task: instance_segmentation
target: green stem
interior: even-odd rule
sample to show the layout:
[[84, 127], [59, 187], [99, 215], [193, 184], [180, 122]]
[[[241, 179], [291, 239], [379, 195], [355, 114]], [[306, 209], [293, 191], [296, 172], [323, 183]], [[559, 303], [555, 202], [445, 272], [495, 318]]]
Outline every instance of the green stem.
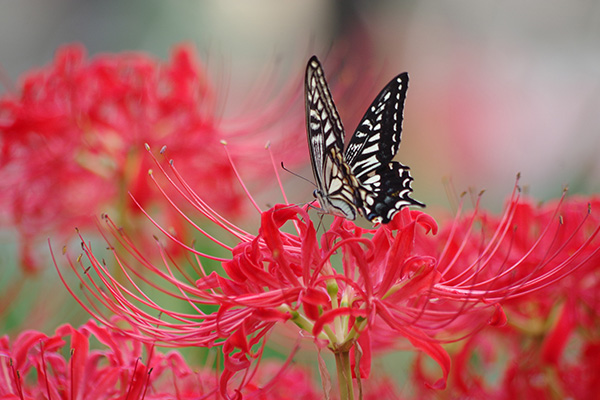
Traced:
[[350, 355], [349, 351], [345, 351], [335, 352], [335, 357], [339, 390], [340, 400], [354, 400], [352, 377], [351, 367], [350, 360]]

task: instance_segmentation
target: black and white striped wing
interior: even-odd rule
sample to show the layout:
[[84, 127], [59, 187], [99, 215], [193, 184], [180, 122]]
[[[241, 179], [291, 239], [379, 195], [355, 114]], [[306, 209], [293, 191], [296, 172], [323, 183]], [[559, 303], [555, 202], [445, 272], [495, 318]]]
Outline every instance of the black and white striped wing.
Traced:
[[411, 205], [425, 206], [410, 197], [412, 177], [409, 172], [409, 168], [396, 161], [392, 161], [398, 150], [401, 140], [403, 113], [409, 79], [407, 73], [402, 73], [388, 83], [375, 99], [368, 109], [351, 139], [345, 154], [345, 160], [360, 185], [361, 211], [368, 220], [375, 222], [388, 223], [401, 208]]
[[408, 73], [402, 73], [388, 83], [373, 101], [363, 117], [350, 141], [345, 153], [345, 160], [352, 168], [354, 174], [358, 179], [382, 165], [389, 163], [397, 153], [401, 140], [404, 105], [408, 86]]
[[345, 163], [343, 154], [344, 142], [344, 129], [324, 76], [323, 70], [317, 58], [313, 56], [309, 61], [306, 69], [305, 88], [306, 124], [310, 157], [317, 188], [315, 194], [324, 213], [342, 216], [349, 219], [355, 219], [357, 212], [355, 203], [357, 182], [352, 176], [349, 166]]

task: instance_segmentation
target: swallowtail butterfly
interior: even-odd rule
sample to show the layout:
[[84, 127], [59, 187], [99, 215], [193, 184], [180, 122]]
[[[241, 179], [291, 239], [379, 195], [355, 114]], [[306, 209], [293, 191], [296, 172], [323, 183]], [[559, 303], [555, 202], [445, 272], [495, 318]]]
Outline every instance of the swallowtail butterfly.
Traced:
[[328, 87], [320, 61], [314, 55], [308, 62], [305, 79], [305, 98], [307, 135], [312, 166], [317, 188], [313, 194], [319, 202], [321, 212], [354, 220], [358, 212], [373, 223], [388, 223], [401, 208], [411, 205], [424, 206], [424, 204], [410, 197], [412, 179], [408, 167], [392, 160], [400, 146], [404, 105], [409, 79], [407, 73], [402, 73], [390, 81], [375, 99], [360, 122], [345, 151], [344, 146], [345, 131]]

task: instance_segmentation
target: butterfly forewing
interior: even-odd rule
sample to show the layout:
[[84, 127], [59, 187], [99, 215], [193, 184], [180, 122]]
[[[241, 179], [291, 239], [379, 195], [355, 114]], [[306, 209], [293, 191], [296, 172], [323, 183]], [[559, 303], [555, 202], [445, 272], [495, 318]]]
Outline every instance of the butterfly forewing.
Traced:
[[407, 73], [402, 73], [390, 81], [378, 95], [369, 107], [351, 139], [345, 154], [345, 160], [351, 167], [352, 172], [366, 191], [361, 191], [365, 218], [373, 221], [385, 223], [389, 222], [402, 207], [413, 205], [424, 206], [419, 202], [410, 198], [412, 177], [409, 172], [409, 168], [397, 162], [392, 161], [398, 150], [401, 140], [404, 107], [408, 86], [409, 78]]
[[322, 68], [317, 58], [314, 55], [309, 61], [306, 72], [305, 83], [305, 99], [307, 132], [313, 170], [319, 188], [326, 187], [327, 180], [324, 174], [325, 158], [331, 148], [335, 148], [342, 152], [344, 143], [344, 132], [342, 124], [326, 82]]
[[350, 141], [345, 153], [345, 160], [351, 167], [353, 173], [360, 180], [365, 175], [381, 166], [389, 163], [398, 151], [401, 139], [404, 106], [408, 84], [408, 73], [403, 73], [390, 81], [378, 95], [367, 110]]
[[341, 216], [351, 219], [355, 219], [357, 211], [354, 202], [355, 196], [355, 187], [350, 184], [351, 172], [344, 160], [343, 152], [344, 140], [344, 129], [324, 76], [322, 68], [317, 58], [313, 56], [309, 61], [306, 72], [305, 83], [305, 98], [307, 133], [313, 171], [316, 181], [317, 189], [314, 194], [319, 200], [323, 212]]
[[343, 153], [344, 130], [318, 59], [313, 55], [307, 66], [305, 85], [306, 120], [310, 156], [317, 187], [315, 194], [320, 203], [322, 212], [355, 219], [357, 211], [371, 221], [386, 223], [403, 207], [410, 205], [424, 205], [410, 197], [412, 180], [408, 167], [392, 160], [398, 149], [401, 138], [404, 102], [408, 85], [408, 75], [404, 73], [397, 76], [380, 92], [367, 111], [351, 139], [347, 149]]

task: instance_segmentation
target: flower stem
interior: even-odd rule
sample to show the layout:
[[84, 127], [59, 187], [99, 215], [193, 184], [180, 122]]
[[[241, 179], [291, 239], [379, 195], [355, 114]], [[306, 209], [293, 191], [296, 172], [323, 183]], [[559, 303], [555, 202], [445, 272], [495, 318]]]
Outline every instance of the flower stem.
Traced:
[[350, 359], [350, 355], [349, 350], [345, 351], [335, 352], [335, 357], [339, 390], [340, 400], [354, 400], [351, 368]]

